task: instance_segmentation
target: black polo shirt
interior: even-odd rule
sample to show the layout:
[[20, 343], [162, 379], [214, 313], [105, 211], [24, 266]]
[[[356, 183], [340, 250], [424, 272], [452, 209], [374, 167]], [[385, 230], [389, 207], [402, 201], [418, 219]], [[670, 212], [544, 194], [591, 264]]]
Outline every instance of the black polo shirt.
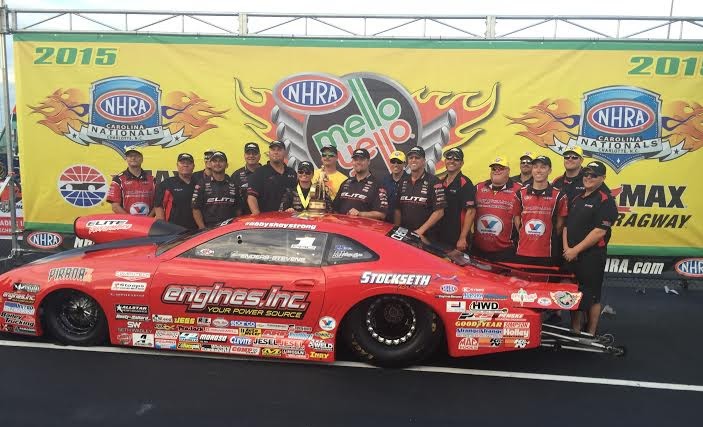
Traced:
[[[303, 202], [298, 191], [298, 187], [297, 184], [295, 189], [286, 189], [286, 192], [282, 198], [279, 210], [284, 211], [292, 207], [295, 211], [300, 212], [307, 210], [309, 207], [309, 201], [308, 206], [304, 206]], [[332, 202], [327, 191], [325, 191], [324, 194], [325, 212], [332, 212]], [[312, 190], [314, 191], [312, 187], [308, 188], [309, 189], [300, 188], [303, 197], [307, 198]]]
[[595, 245], [588, 250], [598, 248], [605, 249], [610, 238], [612, 225], [617, 218], [618, 214], [617, 207], [615, 202], [609, 191], [601, 186], [589, 195], [581, 194], [575, 197], [569, 206], [569, 213], [566, 224], [567, 234], [567, 242], [571, 248], [581, 242], [593, 229], [598, 228], [606, 230], [606, 235]]
[[475, 208], [475, 187], [471, 180], [460, 172], [449, 184], [446, 175], [441, 181], [444, 188], [446, 203], [444, 214], [439, 223], [439, 238], [441, 242], [454, 247], [459, 237], [467, 209], [471, 209]]
[[191, 180], [189, 184], [182, 180], [178, 175], [167, 179], [156, 185], [154, 207], [164, 208], [165, 218], [169, 223], [180, 225], [188, 229], [198, 229], [192, 214], [192, 200], [195, 183]]
[[213, 226], [226, 220], [235, 217], [240, 203], [240, 197], [236, 187], [229, 177], [226, 174], [223, 181], [218, 181], [212, 178], [206, 178], [198, 184], [196, 182], [191, 205], [193, 209], [199, 209], [202, 213], [204, 222], [207, 227]]
[[247, 199], [247, 192], [249, 184], [249, 178], [254, 172], [250, 170], [245, 166], [244, 166], [232, 173], [231, 177], [234, 184], [239, 190], [240, 196], [243, 202], [242, 205], [242, 215], [249, 214], [251, 213], [248, 206]]
[[[435, 210], [446, 208], [447, 204], [443, 185], [436, 176], [424, 172], [415, 182], [410, 175], [400, 182], [397, 198], [397, 209], [400, 209], [401, 215], [401, 226], [413, 231], [421, 227]], [[433, 230], [427, 230], [436, 233], [436, 224]]]
[[[581, 169], [576, 177], [568, 177], [564, 174], [553, 181], [552, 185], [567, 195], [569, 203], [570, 204], [576, 196], [584, 192], [585, 191], [585, 187], [583, 183], [583, 169]], [[610, 194], [610, 190], [604, 182], [601, 187]]]
[[283, 173], [279, 173], [268, 163], [258, 168], [254, 173], [249, 176], [247, 194], [257, 198], [259, 209], [261, 213], [278, 211], [283, 197], [287, 189], [295, 189], [297, 182], [297, 175], [293, 169], [284, 165]]
[[520, 174], [510, 177], [510, 179], [519, 184], [523, 186], [523, 187], [529, 185], [533, 183], [533, 177], [529, 177], [527, 180], [523, 181], [521, 181], [521, 175]]
[[344, 181], [340, 187], [333, 202], [333, 211], [339, 213], [346, 214], [353, 208], [361, 212], [378, 211], [386, 215], [388, 207], [388, 203], [386, 191], [378, 180], [371, 174], [363, 179], [359, 180], [355, 177], [351, 177]]

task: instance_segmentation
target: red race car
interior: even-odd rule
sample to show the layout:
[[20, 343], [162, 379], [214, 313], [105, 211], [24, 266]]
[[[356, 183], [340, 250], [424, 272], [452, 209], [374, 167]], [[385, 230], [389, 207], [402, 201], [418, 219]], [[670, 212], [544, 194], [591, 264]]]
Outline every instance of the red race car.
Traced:
[[0, 331], [40, 336], [47, 332], [66, 345], [95, 345], [109, 340], [112, 344], [137, 347], [330, 362], [335, 360], [335, 349], [344, 343], [364, 361], [383, 366], [404, 366], [422, 361], [445, 342], [450, 356], [461, 357], [539, 347], [542, 333], [541, 312], [547, 309], [574, 310], [582, 297], [575, 284], [531, 280], [527, 274], [471, 260], [467, 255], [432, 246], [404, 228], [377, 221], [334, 215], [276, 213], [230, 220], [215, 228], [188, 233], [180, 227], [150, 218], [113, 214], [82, 217], [75, 222], [75, 235], [95, 241], [96, 245], [55, 254], [0, 275]]

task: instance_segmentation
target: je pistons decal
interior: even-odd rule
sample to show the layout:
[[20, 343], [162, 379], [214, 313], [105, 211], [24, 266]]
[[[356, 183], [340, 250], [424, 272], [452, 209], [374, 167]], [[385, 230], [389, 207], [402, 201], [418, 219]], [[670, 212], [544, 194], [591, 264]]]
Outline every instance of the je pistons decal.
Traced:
[[[672, 115], [663, 115], [662, 101], [659, 94], [642, 88], [626, 86], [609, 86], [592, 90], [583, 94], [580, 114], [576, 112], [573, 103], [566, 99], [545, 99], [520, 117], [508, 117], [512, 124], [522, 125], [525, 129], [517, 133], [540, 146], [548, 148], [561, 155], [567, 147], [578, 146], [582, 148], [585, 156], [596, 158], [606, 162], [617, 174], [630, 164], [643, 159], [655, 159], [661, 162], [674, 160], [701, 147], [701, 135], [696, 126], [703, 112], [698, 104], [679, 101], [669, 102], [664, 108]], [[662, 131], [668, 132], [662, 136]]]
[[226, 110], [215, 110], [206, 100], [191, 92], [174, 91], [164, 96], [162, 105], [162, 92], [158, 84], [138, 77], [118, 76], [92, 82], [89, 102], [82, 91], [76, 88], [59, 89], [47, 97], [37, 107], [30, 107], [32, 112], [43, 116], [39, 123], [80, 145], [98, 144], [110, 147], [123, 156], [128, 146], [149, 146], [154, 145], [169, 148], [194, 138], [217, 125], [208, 122], [214, 118], [223, 118]]
[[339, 166], [348, 174], [353, 171], [351, 155], [358, 148], [367, 148], [371, 157], [370, 171], [379, 177], [390, 172], [390, 154], [396, 150], [406, 152], [418, 145], [425, 148], [428, 171], [440, 173], [444, 171], [443, 150], [463, 146], [483, 130], [474, 126], [487, 118], [494, 110], [497, 100], [497, 83], [481, 101], [479, 91], [453, 93], [427, 90], [423, 88], [411, 93], [399, 83], [386, 76], [358, 71], [340, 77], [322, 73], [308, 72], [281, 78], [271, 89], [250, 88], [254, 95], [244, 95], [240, 82], [236, 81], [235, 98], [239, 109], [256, 123], [245, 123], [263, 141], [280, 140], [285, 143], [289, 158], [288, 165], [295, 168], [298, 162], [309, 161], [319, 166], [321, 162], [319, 151], [324, 146], [335, 146], [338, 151]]
[[163, 303], [170, 304], [185, 305], [187, 312], [206, 313], [239, 316], [266, 317], [296, 319], [303, 319], [310, 303], [308, 299], [309, 292], [297, 291], [293, 292], [285, 291], [279, 286], [273, 286], [267, 289], [229, 288], [220, 282], [216, 282], [211, 286], [168, 285], [163, 292], [161, 299]]

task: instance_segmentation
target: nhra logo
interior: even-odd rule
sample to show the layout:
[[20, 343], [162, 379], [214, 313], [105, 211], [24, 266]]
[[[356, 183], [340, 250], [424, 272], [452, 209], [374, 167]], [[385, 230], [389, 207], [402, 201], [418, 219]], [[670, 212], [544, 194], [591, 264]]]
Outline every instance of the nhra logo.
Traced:
[[703, 258], [689, 258], [678, 261], [675, 265], [675, 269], [678, 274], [682, 276], [693, 278], [703, 278]]
[[60, 234], [52, 232], [32, 232], [27, 236], [26, 240], [29, 245], [39, 249], [53, 249], [59, 247], [63, 242], [63, 238]]
[[113, 90], [100, 95], [95, 102], [95, 109], [96, 113], [108, 120], [128, 123], [137, 122], [150, 118], [156, 112], [158, 100], [155, 100], [143, 93], [132, 90]]
[[[526, 127], [518, 135], [528, 138], [540, 146], [548, 148], [561, 155], [569, 147], [578, 146], [582, 148], [585, 156], [600, 159], [618, 173], [634, 162], [645, 159], [657, 160], [661, 162], [674, 160], [698, 148], [698, 130], [687, 123], [695, 122], [700, 114], [697, 104], [680, 101], [670, 102], [665, 109], [672, 112], [671, 118], [662, 114], [662, 101], [659, 94], [643, 88], [628, 86], [607, 86], [584, 93], [580, 115], [571, 109], [572, 102], [567, 99], [545, 99], [521, 117], [509, 117], [511, 123]], [[669, 132], [662, 136], [662, 131]]]
[[61, 174], [58, 180], [58, 187], [61, 197], [70, 204], [77, 207], [87, 208], [92, 207], [102, 202], [106, 195], [108, 190], [104, 176], [96, 169], [91, 166], [85, 165], [74, 165], [65, 169]]
[[350, 93], [344, 82], [331, 75], [317, 74], [305, 74], [292, 76], [281, 81], [274, 87], [274, 98], [277, 104], [284, 106], [288, 109], [302, 113], [308, 113], [312, 114], [332, 112], [344, 107], [350, 101]]

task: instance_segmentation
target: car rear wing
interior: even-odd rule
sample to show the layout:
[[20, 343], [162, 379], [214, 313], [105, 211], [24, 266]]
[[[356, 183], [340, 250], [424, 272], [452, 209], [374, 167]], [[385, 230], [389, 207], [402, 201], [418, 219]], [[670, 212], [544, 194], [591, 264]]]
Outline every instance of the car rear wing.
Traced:
[[74, 223], [74, 232], [77, 237], [85, 239], [89, 239], [96, 243], [104, 243], [130, 239], [180, 234], [187, 229], [183, 227], [150, 217], [121, 214], [96, 214], [77, 218]]

